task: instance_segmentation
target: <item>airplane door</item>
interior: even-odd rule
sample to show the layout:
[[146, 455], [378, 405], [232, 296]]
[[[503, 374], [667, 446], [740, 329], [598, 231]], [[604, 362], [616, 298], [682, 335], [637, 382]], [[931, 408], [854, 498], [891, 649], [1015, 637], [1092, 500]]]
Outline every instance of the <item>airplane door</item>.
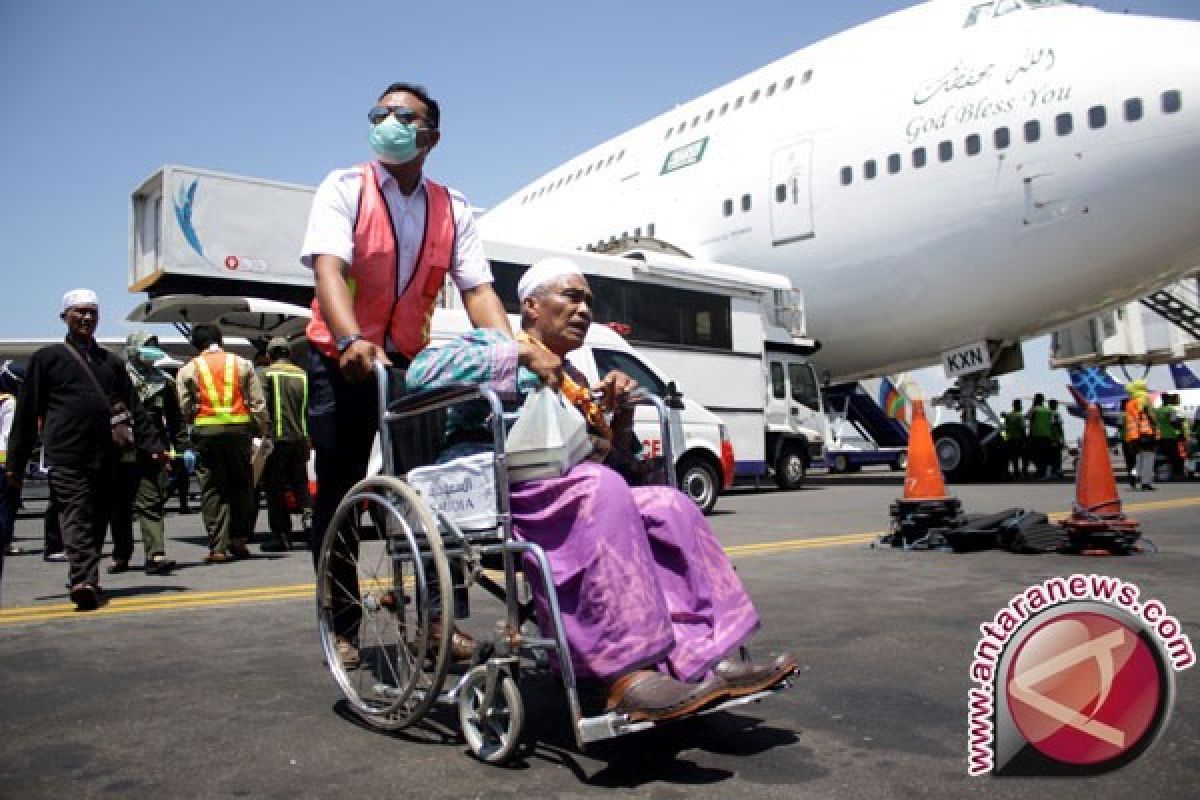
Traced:
[[812, 139], [795, 142], [776, 150], [771, 159], [771, 184], [769, 193], [771, 214], [772, 242], [775, 247], [814, 237], [812, 214], [811, 173]]

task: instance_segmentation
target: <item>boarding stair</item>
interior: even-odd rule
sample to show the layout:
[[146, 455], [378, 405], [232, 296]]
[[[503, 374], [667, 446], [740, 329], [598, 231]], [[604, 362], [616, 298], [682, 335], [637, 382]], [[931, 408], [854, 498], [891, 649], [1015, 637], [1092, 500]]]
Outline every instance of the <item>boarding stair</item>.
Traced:
[[1154, 292], [1140, 299], [1142, 304], [1195, 339], [1200, 339], [1200, 292], [1197, 287], [1199, 279], [1181, 282]]
[[829, 386], [824, 390], [825, 406], [834, 416], [844, 419], [880, 448], [902, 448], [908, 445], [908, 429], [902, 422], [887, 415], [872, 396], [858, 383], [845, 383]]

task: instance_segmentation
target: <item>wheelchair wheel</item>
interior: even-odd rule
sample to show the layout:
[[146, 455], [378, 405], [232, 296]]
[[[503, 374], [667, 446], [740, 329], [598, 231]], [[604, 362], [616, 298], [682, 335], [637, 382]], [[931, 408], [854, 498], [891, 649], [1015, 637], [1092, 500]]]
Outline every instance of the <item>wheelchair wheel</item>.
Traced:
[[488, 668], [485, 664], [473, 668], [465, 677], [459, 693], [459, 717], [462, 733], [473, 755], [488, 764], [504, 764], [511, 758], [519, 744], [524, 722], [523, 702], [515, 681], [507, 669], [498, 669], [489, 697]]
[[[438, 698], [446, 674], [454, 613], [439, 614], [433, 607], [443, 593], [447, 604], [452, 604], [450, 572], [436, 521], [416, 492], [403, 481], [390, 476], [374, 476], [352, 487], [336, 510], [320, 550], [316, 594], [319, 630], [325, 657], [336, 683], [355, 712], [373, 727], [395, 731], [419, 721]], [[358, 647], [358, 664], [344, 663], [339, 648], [339, 637]]]

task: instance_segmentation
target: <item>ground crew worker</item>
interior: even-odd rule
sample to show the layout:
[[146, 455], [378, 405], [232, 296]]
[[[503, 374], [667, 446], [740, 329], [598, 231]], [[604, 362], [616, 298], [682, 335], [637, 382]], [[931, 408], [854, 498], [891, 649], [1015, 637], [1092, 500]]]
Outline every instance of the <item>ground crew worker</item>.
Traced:
[[1045, 404], [1045, 399], [1043, 393], [1036, 393], [1032, 405], [1027, 414], [1030, 456], [1035, 465], [1035, 474], [1043, 480], [1049, 479], [1053, 436], [1053, 414]]
[[1163, 393], [1160, 405], [1156, 410], [1155, 420], [1158, 433], [1158, 443], [1159, 451], [1171, 468], [1171, 480], [1179, 480], [1184, 474], [1184, 463], [1186, 459], [1186, 422], [1179, 413], [1178, 404], [1178, 395], [1171, 393]]
[[1058, 409], [1058, 400], [1052, 397], [1048, 402], [1048, 408], [1052, 417], [1051, 447], [1049, 453], [1049, 467], [1048, 472], [1055, 477], [1062, 477], [1062, 458], [1065, 445], [1065, 432], [1063, 419]]
[[16, 399], [20, 386], [24, 379], [24, 370], [11, 361], [0, 362], [0, 579], [2, 579], [4, 559], [6, 555], [16, 555], [22, 552], [12, 546], [16, 515], [20, 499], [19, 493], [10, 491], [4, 475], [6, 460], [7, 443], [15, 414]]
[[1147, 395], [1147, 383], [1143, 380], [1134, 380], [1126, 384], [1126, 390], [1130, 396], [1125, 405], [1125, 439], [1136, 456], [1136, 479], [1143, 491], [1155, 490], [1153, 484], [1155, 459], [1157, 448], [1157, 431]]
[[267, 552], [276, 552], [290, 549], [291, 516], [286, 499], [288, 491], [292, 494], [301, 513], [306, 533], [311, 523], [311, 500], [308, 489], [307, 465], [309, 453], [307, 429], [308, 379], [304, 370], [290, 361], [290, 349], [286, 339], [276, 337], [269, 342], [266, 353], [271, 360], [270, 366], [258, 372], [271, 418], [273, 449], [267, 459], [262, 478], [267, 501], [268, 519], [272, 538], [260, 548]]
[[201, 324], [193, 328], [192, 344], [201, 353], [179, 371], [177, 382], [181, 413], [192, 426], [192, 440], [200, 458], [201, 508], [208, 535], [210, 551], [205, 563], [220, 564], [251, 555], [246, 545], [252, 535], [256, 506], [251, 464], [252, 437], [269, 437], [270, 423], [261, 386], [250, 361], [223, 350], [221, 332], [215, 325]]
[[[165, 556], [165, 507], [169, 493], [167, 460], [147, 458], [143, 453], [131, 451], [123, 455], [117, 466], [116, 483], [110, 523], [113, 540], [112, 564], [107, 570], [110, 575], [129, 570], [133, 549], [133, 518], [138, 520], [144, 552], [144, 571], [148, 574], [166, 574], [176, 563]], [[126, 367], [134, 390], [138, 395], [144, 410], [157, 430], [161, 439], [174, 450], [182, 445], [184, 428], [174, 381], [154, 364], [167, 356], [160, 347], [156, 336], [137, 331], [127, 336], [125, 346]]]
[[[353, 168], [335, 170], [317, 187], [300, 260], [314, 271], [316, 295], [307, 334], [310, 345], [309, 431], [315, 451], [318, 489], [311, 538], [314, 566], [330, 519], [347, 490], [364, 475], [377, 424], [377, 394], [372, 369], [377, 360], [402, 371], [428, 341], [434, 304], [448, 273], [458, 288], [472, 325], [512, 333], [502, 304], [492, 287], [492, 277], [468, 202], [462, 195], [423, 177], [424, 162], [440, 138], [440, 107], [422, 86], [396, 82], [386, 88], [368, 114], [368, 139], [377, 159]], [[345, 665], [357, 664], [357, 580], [349, 554], [333, 561], [348, 568], [337, 579], [345, 591], [334, 596], [337, 645]], [[546, 357], [538, 355], [533, 368], [547, 373]], [[404, 386], [402, 373], [392, 383]]]
[[1009, 474], [1015, 479], [1022, 479], [1025, 475], [1027, 441], [1025, 419], [1022, 409], [1022, 401], [1016, 397], [1012, 402], [1012, 410], [1003, 414], [1004, 430], [1004, 437], [1009, 467]]

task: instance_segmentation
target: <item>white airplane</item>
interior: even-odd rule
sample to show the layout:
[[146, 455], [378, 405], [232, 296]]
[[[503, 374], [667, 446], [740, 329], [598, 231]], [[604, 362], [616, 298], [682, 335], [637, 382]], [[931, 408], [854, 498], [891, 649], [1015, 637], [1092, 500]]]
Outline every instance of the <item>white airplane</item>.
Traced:
[[958, 384], [936, 401], [959, 409], [963, 422], [939, 425], [934, 435], [943, 467], [952, 479], [969, 477], [986, 464], [997, 421], [985, 399], [996, 391], [995, 376], [1021, 368], [1021, 341], [1143, 294], [1200, 266], [1200, 23], [1102, 12], [1059, 0], [934, 0], [865, 24], [788, 55], [594, 147], [539, 177], [486, 213], [480, 221], [484, 237], [500, 241], [624, 252], [655, 247], [787, 275], [806, 295], [810, 331], [824, 343], [815, 360], [838, 381], [882, 375], [933, 363], [940, 357]]

